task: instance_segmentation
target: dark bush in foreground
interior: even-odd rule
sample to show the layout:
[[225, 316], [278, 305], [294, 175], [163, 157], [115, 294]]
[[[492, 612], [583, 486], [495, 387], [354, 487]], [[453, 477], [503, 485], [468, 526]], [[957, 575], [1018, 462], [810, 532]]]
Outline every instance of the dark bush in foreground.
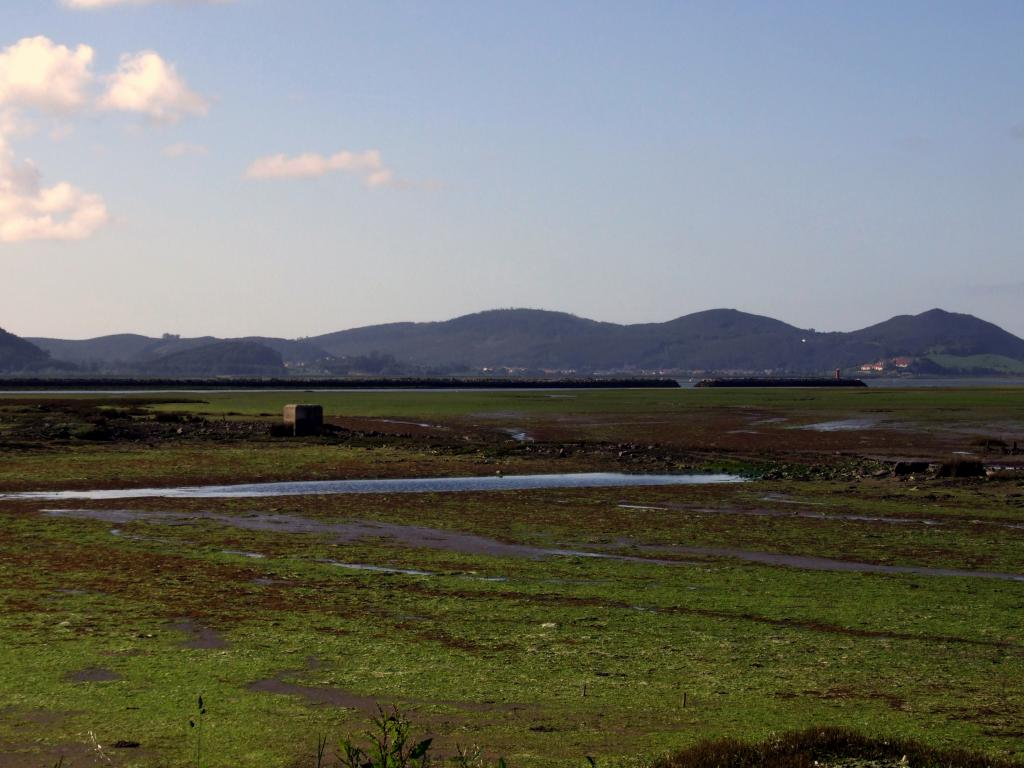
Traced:
[[807, 768], [835, 766], [877, 766], [887, 768], [891, 766], [907, 766], [911, 768], [1022, 768], [1024, 764], [957, 749], [937, 749], [912, 740], [872, 738], [844, 728], [826, 727], [786, 733], [763, 742], [751, 744], [732, 739], [705, 741], [655, 761], [651, 768]]

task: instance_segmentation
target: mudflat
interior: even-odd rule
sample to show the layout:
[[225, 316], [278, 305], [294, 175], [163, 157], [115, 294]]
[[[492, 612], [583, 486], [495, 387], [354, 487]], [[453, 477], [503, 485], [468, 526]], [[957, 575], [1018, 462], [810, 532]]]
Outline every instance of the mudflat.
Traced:
[[[446, 754], [472, 743], [521, 767], [645, 760], [709, 737], [759, 739], [784, 730], [853, 723], [865, 730], [1018, 759], [1024, 750], [1024, 484], [1024, 396], [1019, 388], [913, 390], [648, 390], [489, 392], [354, 392], [317, 394], [329, 428], [320, 437], [272, 437], [286, 393], [254, 392], [172, 396], [8, 396], [0, 401], [0, 750], [11, 765], [108, 762], [118, 766], [186, 764], [195, 753], [188, 722], [200, 693], [206, 705], [204, 765], [312, 763], [318, 733], [361, 732], [376, 704], [397, 704]], [[265, 497], [72, 499], [10, 498], [9, 494], [255, 483], [596, 473], [675, 475], [713, 473], [742, 476], [743, 483], [328, 494]], [[981, 464], [982, 477], [942, 477], [937, 467], [960, 461]]]

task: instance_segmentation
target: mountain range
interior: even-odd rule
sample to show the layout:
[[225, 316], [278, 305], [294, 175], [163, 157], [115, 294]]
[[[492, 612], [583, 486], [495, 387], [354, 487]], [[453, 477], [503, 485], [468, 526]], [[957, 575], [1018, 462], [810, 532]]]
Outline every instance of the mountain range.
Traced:
[[324, 374], [448, 374], [493, 372], [727, 372], [824, 373], [839, 368], [850, 370], [867, 364], [930, 373], [1024, 373], [1024, 341], [993, 324], [972, 316], [935, 309], [916, 315], [902, 315], [853, 332], [823, 332], [799, 328], [771, 318], [729, 309], [704, 310], [665, 322], [625, 325], [591, 320], [560, 312], [528, 309], [489, 310], [441, 322], [395, 323], [363, 327], [301, 339], [262, 337], [223, 339], [212, 337], [183, 338], [166, 333], [161, 339], [126, 333], [84, 340], [19, 338], [0, 331], [0, 370], [8, 372], [75, 369], [85, 373], [127, 373], [143, 375], [238, 375], [277, 376], [289, 373]]

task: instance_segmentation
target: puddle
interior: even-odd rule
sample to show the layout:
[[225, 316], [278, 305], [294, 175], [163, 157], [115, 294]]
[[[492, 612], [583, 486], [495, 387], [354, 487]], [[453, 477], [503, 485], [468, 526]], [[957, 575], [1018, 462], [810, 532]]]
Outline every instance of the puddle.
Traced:
[[1005, 580], [1024, 583], [1024, 574], [915, 566], [886, 565], [840, 560], [814, 556], [792, 555], [717, 547], [698, 547], [676, 546], [666, 547], [646, 546], [640, 548], [649, 551], [679, 553], [736, 559], [768, 565], [789, 567], [806, 570], [897, 575], [904, 574], [923, 576], [981, 578]]
[[90, 667], [82, 670], [67, 674], [64, 678], [70, 682], [79, 683], [106, 682], [114, 682], [124, 680], [121, 675], [111, 670], [99, 667]]
[[[154, 524], [179, 523], [183, 520], [205, 520], [246, 530], [290, 534], [314, 534], [332, 537], [336, 543], [348, 543], [367, 538], [386, 538], [411, 548], [426, 548], [472, 555], [518, 558], [538, 558], [556, 556], [604, 559], [617, 561], [675, 565], [680, 562], [632, 556], [544, 547], [504, 542], [473, 534], [427, 527], [371, 521], [325, 522], [297, 516], [280, 514], [256, 514], [240, 516], [201, 512], [191, 514], [159, 511], [85, 509], [48, 509], [42, 511], [50, 516], [123, 522], [142, 521]], [[423, 571], [421, 575], [436, 575]]]
[[165, 544], [175, 544], [176, 542], [168, 539], [135, 535], [127, 534], [118, 528], [113, 528], [109, 530], [110, 535], [128, 541], [152, 543]]
[[377, 419], [375, 420], [384, 423], [409, 426], [413, 426], [421, 428], [447, 430], [449, 429], [441, 425], [409, 421], [390, 419]]
[[43, 500], [102, 500], [148, 498], [235, 498], [343, 494], [485, 492], [499, 491], [607, 487], [631, 487], [719, 484], [744, 482], [742, 477], [725, 474], [678, 474], [568, 473], [552, 474], [439, 478], [416, 478], [286, 482], [209, 486], [71, 491], [52, 491], [0, 494], [0, 499]]
[[502, 429], [501, 431], [509, 436], [514, 440], [521, 443], [528, 442], [533, 442], [534, 438], [528, 435], [526, 431], [516, 428], [512, 428], [508, 429]]
[[366, 564], [346, 563], [329, 560], [324, 561], [331, 565], [342, 568], [361, 571], [366, 571], [379, 573], [409, 575], [412, 576], [435, 576], [436, 574], [430, 572], [412, 569], [406, 569], [377, 566]]
[[659, 565], [695, 565], [696, 563], [683, 561], [658, 559], [633, 556], [560, 549], [543, 550], [545, 554], [550, 555], [568, 557], [596, 559]]
[[223, 550], [221, 554], [239, 556], [252, 559], [265, 559], [266, 556], [260, 553], [243, 551]]
[[[795, 510], [788, 511], [755, 509], [749, 510], [710, 508], [697, 508], [688, 511], [700, 514], [742, 515], [760, 517], [812, 519], [827, 522], [866, 522], [896, 525], [913, 525], [936, 526], [944, 525], [943, 521], [926, 518], [906, 518], [837, 513], [827, 513], [811, 511]], [[785, 503], [814, 506], [828, 506], [809, 502], [790, 501]]]
[[[1024, 524], [1008, 523], [998, 521], [974, 519], [968, 520], [952, 517], [944, 520], [929, 518], [908, 518], [888, 516], [876, 516], [859, 514], [827, 513], [806, 510], [794, 510], [790, 511], [758, 509], [716, 508], [700, 508], [681, 505], [672, 505], [661, 507], [627, 503], [619, 503], [617, 507], [627, 509], [657, 511], [677, 510], [689, 514], [730, 515], [783, 518], [796, 518], [816, 520], [828, 522], [864, 522], [894, 525], [920, 525], [932, 527], [952, 525], [971, 526], [986, 526], [1014, 530], [1024, 530]], [[775, 496], [764, 496], [760, 500], [803, 506], [831, 506], [824, 503], [793, 500]]]
[[[828, 513], [799, 510], [786, 511], [761, 509], [715, 508], [698, 508], [679, 505], [659, 507], [628, 503], [619, 503], [618, 508], [637, 510], [658, 511], [677, 510], [682, 513], [708, 515], [730, 515], [781, 518], [795, 518], [841, 522], [874, 522], [886, 524], [896, 524], [938, 526], [945, 525], [944, 521], [925, 518], [905, 518], [836, 513]], [[765, 496], [760, 500], [804, 506], [829, 506], [822, 503], [801, 501], [772, 496]]]
[[227, 643], [215, 630], [196, 624], [192, 619], [182, 619], [169, 624], [170, 628], [185, 633], [190, 636], [181, 643], [181, 647], [189, 649], [211, 650], [216, 649], [223, 649], [227, 647]]
[[313, 686], [287, 682], [284, 678], [295, 673], [283, 672], [274, 677], [253, 682], [246, 686], [249, 691], [299, 697], [312, 704], [342, 708], [356, 709], [369, 714], [377, 714], [378, 702], [386, 706], [383, 700], [373, 697], [360, 696], [340, 688], [321, 686]]
[[[653, 565], [692, 565], [692, 562], [544, 547], [504, 542], [472, 534], [420, 526], [364, 521], [329, 523], [296, 516], [259, 514], [244, 516], [233, 516], [214, 513], [186, 513], [119, 510], [78, 509], [74, 510], [45, 510], [50, 515], [103, 520], [143, 520], [160, 525], [166, 520], [201, 519], [249, 530], [328, 535], [338, 543], [349, 543], [364, 538], [388, 538], [406, 547], [436, 549], [466, 554], [516, 558], [571, 557], [606, 560]], [[882, 565], [817, 557], [741, 550], [729, 548], [641, 545], [642, 551], [728, 558], [803, 569], [866, 573], [987, 578], [1024, 582], [1024, 575], [1010, 573], [911, 566]], [[175, 627], [187, 631], [208, 632], [222, 644], [215, 632], [180, 623]], [[762, 511], [768, 515], [818, 515], [814, 511], [789, 513]], [[692, 510], [714, 513], [718, 510]], [[907, 518], [905, 522], [921, 523]]]
[[808, 430], [820, 432], [832, 432], [849, 431], [869, 429], [875, 427], [878, 423], [879, 419], [865, 418], [857, 418], [822, 422], [811, 424], [792, 427], [793, 429]]
[[767, 494], [759, 499], [765, 501], [797, 505], [814, 506], [828, 506], [828, 504], [821, 502], [813, 502], [794, 499], [783, 494]]
[[647, 613], [658, 613], [658, 609], [653, 607], [649, 607], [638, 605], [631, 605], [630, 609], [638, 612]]

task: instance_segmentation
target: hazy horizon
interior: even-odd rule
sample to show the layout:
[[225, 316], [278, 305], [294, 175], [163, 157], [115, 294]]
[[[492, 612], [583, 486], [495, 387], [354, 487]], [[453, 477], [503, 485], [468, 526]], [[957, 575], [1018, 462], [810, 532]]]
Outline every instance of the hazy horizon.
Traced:
[[616, 323], [659, 322], [706, 309], [732, 307], [806, 328], [844, 332], [935, 307], [978, 316], [1023, 337], [1024, 147], [1024, 5], [1012, 2], [811, 3], [545, 3], [349, 4], [328, 0], [7, 0], [0, 19], [0, 328], [29, 337], [88, 338], [115, 333], [299, 337], [388, 322], [443, 320], [495, 307], [540, 307]]

